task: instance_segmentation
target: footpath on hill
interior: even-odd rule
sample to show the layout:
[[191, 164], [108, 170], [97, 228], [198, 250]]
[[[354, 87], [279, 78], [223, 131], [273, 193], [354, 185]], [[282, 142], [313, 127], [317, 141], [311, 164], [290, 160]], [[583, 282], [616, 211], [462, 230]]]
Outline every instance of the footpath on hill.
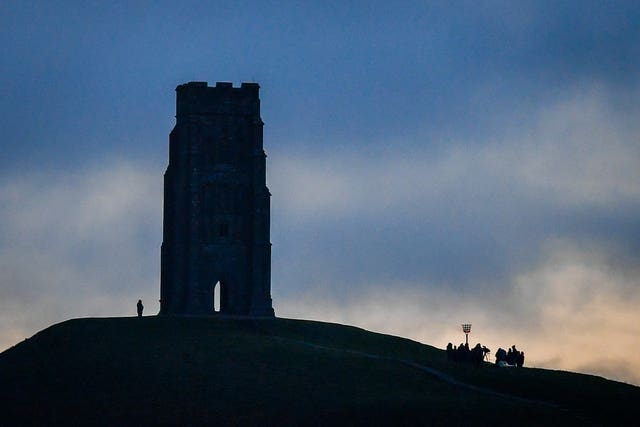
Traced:
[[297, 344], [323, 350], [346, 353], [363, 357], [379, 360], [389, 361], [399, 363], [427, 373], [442, 381], [454, 386], [483, 394], [501, 398], [517, 402], [538, 405], [555, 409], [561, 408], [558, 404], [532, 399], [525, 398], [509, 394], [499, 392], [483, 387], [481, 387], [458, 380], [446, 373], [428, 366], [410, 360], [379, 355], [361, 351], [332, 347], [301, 340], [274, 335], [267, 333], [271, 337], [278, 340]]

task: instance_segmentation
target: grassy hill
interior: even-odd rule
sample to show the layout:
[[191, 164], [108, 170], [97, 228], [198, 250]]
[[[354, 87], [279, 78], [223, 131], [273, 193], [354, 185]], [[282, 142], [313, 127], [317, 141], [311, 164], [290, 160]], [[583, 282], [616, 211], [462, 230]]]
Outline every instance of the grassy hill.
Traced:
[[636, 425], [640, 417], [640, 388], [588, 375], [536, 369], [501, 369], [488, 364], [479, 368], [447, 363], [444, 351], [403, 338], [373, 333], [353, 327], [318, 322], [280, 319], [250, 320], [211, 318], [146, 317], [142, 318], [78, 319], [57, 324], [0, 354], [0, 425], [425, 425]]

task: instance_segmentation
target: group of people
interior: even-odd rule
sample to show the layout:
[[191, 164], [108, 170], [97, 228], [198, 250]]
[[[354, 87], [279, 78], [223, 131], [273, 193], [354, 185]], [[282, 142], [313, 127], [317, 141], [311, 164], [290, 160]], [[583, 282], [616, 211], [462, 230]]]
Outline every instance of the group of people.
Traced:
[[504, 367], [505, 366], [513, 366], [522, 367], [524, 364], [525, 356], [524, 352], [518, 351], [514, 345], [506, 351], [500, 347], [495, 354], [496, 361], [496, 365]]
[[448, 361], [457, 362], [471, 363], [477, 366], [479, 366], [486, 356], [490, 351], [486, 346], [483, 346], [479, 343], [470, 350], [468, 343], [462, 344], [462, 343], [457, 347], [452, 345], [452, 343], [448, 343], [446, 349]]
[[[447, 360], [451, 362], [457, 362], [470, 363], [479, 366], [483, 360], [487, 360], [490, 349], [478, 343], [471, 350], [467, 342], [456, 347], [449, 342], [446, 348]], [[496, 365], [502, 367], [514, 367], [512, 366], [523, 367], [525, 356], [523, 352], [517, 350], [515, 344], [506, 351], [500, 347], [495, 354], [496, 360]]]

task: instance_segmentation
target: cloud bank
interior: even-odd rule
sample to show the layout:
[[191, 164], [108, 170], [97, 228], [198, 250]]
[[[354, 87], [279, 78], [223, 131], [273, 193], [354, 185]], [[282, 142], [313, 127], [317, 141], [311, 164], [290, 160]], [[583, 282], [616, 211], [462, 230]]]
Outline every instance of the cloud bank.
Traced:
[[317, 152], [307, 156], [274, 155], [271, 181], [284, 197], [274, 204], [275, 240], [289, 241], [279, 230], [304, 236], [295, 252], [282, 247], [287, 265], [277, 265], [274, 273], [290, 282], [307, 284], [285, 295], [283, 303], [276, 302], [281, 314], [345, 322], [441, 345], [460, 338], [459, 324], [469, 320], [478, 326], [478, 338], [493, 347], [521, 344], [533, 365], [599, 373], [639, 384], [640, 378], [631, 371], [640, 366], [640, 359], [628, 350], [638, 345], [635, 307], [640, 297], [638, 242], [640, 235], [640, 147], [637, 143], [640, 128], [628, 108], [620, 108], [619, 99], [601, 85], [595, 84], [562, 93], [530, 112], [524, 122], [505, 117], [490, 139], [453, 141], [444, 144], [425, 140], [423, 147], [390, 140], [388, 151], [370, 153], [352, 152]]
[[284, 316], [317, 319], [356, 325], [376, 331], [403, 336], [444, 348], [447, 342], [465, 342], [460, 323], [473, 322], [470, 343], [480, 342], [495, 351], [499, 347], [507, 348], [513, 344], [526, 351], [527, 366], [573, 370], [602, 375], [640, 385], [638, 370], [640, 358], [633, 350], [640, 344], [640, 327], [637, 322], [637, 308], [640, 298], [637, 270], [622, 272], [612, 266], [607, 254], [597, 253], [578, 248], [568, 242], [549, 243], [546, 260], [527, 271], [516, 275], [497, 289], [487, 292], [456, 292], [447, 286], [427, 280], [417, 283], [369, 283], [360, 295], [348, 295], [326, 292], [321, 284], [278, 301], [279, 313]]
[[111, 161], [103, 165], [70, 172], [25, 173], [0, 179], [0, 281], [0, 347], [5, 348], [49, 325], [73, 317], [127, 315], [133, 314], [136, 298], [144, 298], [149, 312], [157, 309], [159, 259], [157, 255], [161, 236], [162, 175], [143, 166], [117, 161]]

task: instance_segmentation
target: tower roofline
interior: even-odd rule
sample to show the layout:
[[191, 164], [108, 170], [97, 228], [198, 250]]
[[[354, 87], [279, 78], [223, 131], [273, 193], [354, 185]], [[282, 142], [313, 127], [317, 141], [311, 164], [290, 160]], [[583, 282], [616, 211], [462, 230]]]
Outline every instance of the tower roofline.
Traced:
[[240, 87], [234, 87], [232, 82], [216, 82], [215, 86], [209, 86], [207, 82], [194, 81], [176, 86], [176, 117], [183, 117], [195, 114], [228, 114], [259, 115], [259, 83], [242, 82]]
[[260, 88], [259, 84], [255, 82], [241, 82], [241, 86], [233, 86], [233, 82], [216, 82], [215, 86], [209, 86], [207, 81], [191, 81], [177, 86], [176, 91], [192, 89], [226, 89], [243, 90], [243, 89], [252, 91]]

